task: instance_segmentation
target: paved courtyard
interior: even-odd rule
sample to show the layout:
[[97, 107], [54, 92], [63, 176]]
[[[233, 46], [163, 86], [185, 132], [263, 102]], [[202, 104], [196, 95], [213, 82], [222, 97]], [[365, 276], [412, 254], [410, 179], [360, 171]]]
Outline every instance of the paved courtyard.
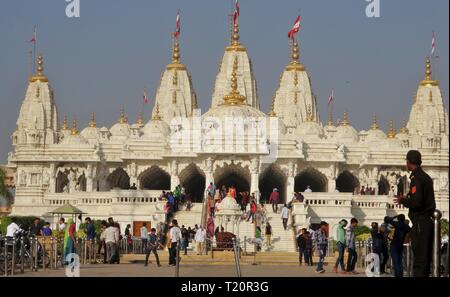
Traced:
[[[175, 268], [167, 265], [158, 268], [154, 262], [147, 267], [142, 264], [127, 263], [125, 264], [105, 264], [85, 265], [81, 267], [80, 273], [82, 277], [175, 277]], [[318, 276], [323, 277], [365, 277], [364, 273], [356, 275], [344, 275], [333, 273], [330, 267], [325, 267], [326, 272], [322, 274], [315, 273], [315, 267], [284, 266], [278, 267], [271, 265], [243, 265], [241, 269], [243, 277], [314, 277]], [[182, 265], [179, 272], [181, 277], [236, 277], [235, 265], [208, 265], [204, 266], [196, 265]], [[17, 274], [16, 277], [65, 277], [65, 272], [63, 268], [56, 270], [50, 270], [34, 272], [27, 272], [23, 274]]]

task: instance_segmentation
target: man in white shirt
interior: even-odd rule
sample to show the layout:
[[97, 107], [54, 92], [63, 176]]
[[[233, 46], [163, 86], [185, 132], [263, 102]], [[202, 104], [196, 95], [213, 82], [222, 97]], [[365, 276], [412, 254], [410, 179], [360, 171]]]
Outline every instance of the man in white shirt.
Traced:
[[[169, 232], [170, 239], [169, 258], [169, 265], [171, 266], [176, 266], [177, 248], [178, 242], [182, 241], [181, 240], [182, 235], [181, 230], [178, 226], [178, 223], [176, 219], [172, 220], [172, 227]], [[181, 259], [180, 257], [179, 262]]]
[[58, 228], [60, 232], [65, 231], [66, 227], [66, 226], [64, 218], [60, 218], [59, 223], [59, 224]]
[[140, 229], [140, 234], [142, 245], [142, 253], [145, 253], [146, 251], [147, 240], [148, 234], [147, 224], [144, 222], [142, 227]]
[[206, 237], [206, 230], [202, 227], [204, 226], [200, 226], [195, 235], [195, 239], [197, 246], [197, 255], [202, 255], [204, 249]]
[[287, 230], [287, 224], [289, 216], [289, 210], [286, 204], [284, 204], [284, 206], [281, 211], [281, 216], [284, 229]]
[[112, 264], [113, 260], [115, 256], [117, 247], [117, 243], [119, 242], [119, 233], [117, 232], [117, 228], [112, 225], [112, 224], [105, 230], [104, 235], [104, 239], [106, 244], [107, 254], [107, 262], [111, 264]]
[[14, 237], [16, 232], [21, 230], [21, 228], [16, 224], [16, 220], [17, 219], [13, 218], [10, 220], [12, 221], [7, 227], [7, 231], [6, 236], [9, 237]]

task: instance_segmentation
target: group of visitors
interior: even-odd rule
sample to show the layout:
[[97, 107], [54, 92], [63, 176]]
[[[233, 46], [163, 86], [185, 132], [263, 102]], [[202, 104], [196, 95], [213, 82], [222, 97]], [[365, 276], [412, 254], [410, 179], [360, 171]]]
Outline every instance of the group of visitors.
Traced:
[[[356, 218], [352, 218], [349, 225], [347, 220], [343, 219], [338, 224], [336, 232], [336, 247], [338, 251], [338, 256], [334, 265], [333, 272], [338, 273], [338, 267], [340, 267], [340, 273], [344, 274], [349, 273], [358, 274], [355, 270], [357, 259], [356, 244], [355, 229], [358, 225], [358, 221]], [[344, 255], [346, 249], [348, 252], [348, 257], [347, 262], [345, 267], [344, 265]]]
[[375, 195], [375, 188], [373, 187], [369, 187], [367, 184], [366, 186], [362, 186], [359, 190], [358, 192], [357, 190], [357, 194], [362, 195]]

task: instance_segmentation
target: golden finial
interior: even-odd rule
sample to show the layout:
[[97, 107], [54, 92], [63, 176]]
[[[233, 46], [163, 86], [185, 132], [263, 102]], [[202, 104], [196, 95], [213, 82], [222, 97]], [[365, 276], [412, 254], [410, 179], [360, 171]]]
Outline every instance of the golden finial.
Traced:
[[425, 71], [425, 79], [420, 82], [421, 85], [425, 85], [436, 86], [438, 85], [438, 81], [432, 79], [432, 74], [430, 57], [427, 56], [426, 60]]
[[270, 117], [275, 117], [276, 115], [275, 110], [274, 112], [275, 103], [276, 95], [275, 95], [272, 97], [271, 110], [268, 114]]
[[391, 139], [395, 138], [396, 134], [395, 128], [394, 125], [394, 121], [391, 120], [389, 123], [389, 130], [388, 135], [387, 135], [389, 139]]
[[292, 56], [291, 54], [292, 61], [286, 66], [286, 70], [289, 71], [303, 71], [305, 70], [303, 65], [299, 62], [299, 46], [296, 40], [293, 40], [292, 43]]
[[406, 120], [403, 120], [403, 125], [401, 129], [400, 128], [400, 132], [404, 134], [408, 134], [408, 132], [409, 132], [407, 128], [407, 124]]
[[172, 62], [165, 68], [168, 70], [173, 69], [184, 70], [187, 68], [181, 63], [180, 62], [180, 48], [178, 38], [172, 37], [174, 38], [173, 45], [172, 58]]
[[429, 96], [429, 102], [433, 102], [433, 97], [432, 92], [430, 89]]
[[246, 51], [245, 47], [242, 46], [240, 42], [239, 27], [238, 23], [236, 21], [234, 24], [233, 32], [231, 40], [231, 45], [226, 48], [226, 51]]
[[69, 130], [68, 127], [68, 125], [67, 114], [64, 115], [63, 124], [63, 128], [61, 129], [65, 130]]
[[307, 107], [306, 121], [309, 122], [313, 122], [314, 119], [311, 106], [310, 103]]
[[89, 127], [94, 128], [96, 127], [95, 117], [94, 112], [91, 112], [90, 115]]
[[160, 104], [156, 103], [156, 107], [155, 114], [152, 118], [152, 120], [161, 120], [161, 117], [159, 111], [159, 105]]
[[176, 68], [173, 75], [173, 79], [172, 81], [174, 86], [177, 86], [178, 84], [178, 76]]
[[123, 124], [127, 123], [127, 120], [125, 116], [124, 108], [122, 107], [120, 111], [120, 116], [118, 122], [118, 123]]
[[372, 130], [376, 130], [380, 128], [379, 127], [377, 123], [377, 119], [376, 114], [373, 114], [372, 117], [372, 123], [371, 128]]
[[139, 112], [138, 114], [137, 123], [138, 125], [143, 126], [144, 124], [143, 116], [142, 112]]
[[328, 119], [327, 126], [334, 126], [333, 118], [332, 116], [332, 112], [330, 111], [329, 110]]
[[233, 68], [231, 76], [231, 90], [229, 94], [224, 96], [223, 98], [224, 102], [221, 104], [226, 105], [239, 105], [244, 104], [245, 100], [246, 102], [246, 97], [240, 94], [238, 90], [237, 76], [238, 64], [238, 60], [237, 56], [235, 56], [233, 64]]
[[78, 135], [77, 124], [76, 116], [75, 118], [74, 116], [72, 124], [71, 135]]
[[176, 104], [177, 100], [177, 95], [176, 91], [173, 91], [172, 96], [172, 103], [175, 104]]
[[48, 82], [48, 78], [43, 74], [44, 70], [43, 64], [44, 64], [43, 60], [43, 56], [42, 53], [39, 53], [37, 60], [38, 67], [37, 68], [37, 74], [33, 76], [30, 77], [29, 81], [32, 82], [40, 81], [43, 82]]
[[294, 86], [297, 86], [298, 84], [298, 76], [297, 72], [294, 72]]
[[350, 124], [349, 119], [348, 113], [349, 112], [345, 111], [343, 117], [343, 119], [340, 124], [342, 126], [348, 126]]

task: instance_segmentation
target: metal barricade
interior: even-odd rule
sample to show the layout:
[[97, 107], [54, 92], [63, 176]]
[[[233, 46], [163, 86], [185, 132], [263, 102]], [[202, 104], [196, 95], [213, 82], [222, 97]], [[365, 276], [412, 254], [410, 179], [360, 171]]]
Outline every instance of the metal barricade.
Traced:
[[234, 236], [232, 239], [233, 243], [233, 247], [235, 262], [237, 277], [241, 277], [240, 259], [240, 254], [239, 249], [240, 249], [238, 241]]
[[179, 277], [179, 273], [180, 257], [180, 240], [177, 241], [176, 252], [176, 262], [175, 277]]

